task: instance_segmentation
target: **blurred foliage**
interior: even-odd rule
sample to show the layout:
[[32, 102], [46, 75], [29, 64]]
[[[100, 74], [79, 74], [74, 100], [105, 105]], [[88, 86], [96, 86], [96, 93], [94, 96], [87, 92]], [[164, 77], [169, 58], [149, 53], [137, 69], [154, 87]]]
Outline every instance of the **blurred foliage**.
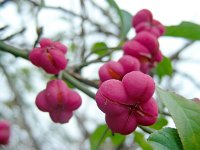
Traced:
[[143, 150], [153, 150], [153, 149], [149, 143], [147, 142], [143, 133], [136, 131], [132, 134], [134, 134], [134, 142], [138, 144]]
[[200, 40], [200, 25], [195, 23], [189, 22], [183, 21], [185, 22], [183, 22], [178, 25], [168, 26], [166, 27], [166, 31], [165, 36], [169, 36], [178, 37], [185, 38], [191, 40]]

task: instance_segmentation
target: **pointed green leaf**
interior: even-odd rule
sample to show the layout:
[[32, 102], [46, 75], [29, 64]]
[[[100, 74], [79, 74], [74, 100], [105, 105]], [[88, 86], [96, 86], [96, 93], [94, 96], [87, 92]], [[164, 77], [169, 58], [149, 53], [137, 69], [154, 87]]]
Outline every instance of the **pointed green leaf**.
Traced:
[[193, 23], [191, 22], [187, 22], [185, 21], [179, 24], [180, 25], [170, 26], [166, 26], [166, 31], [165, 36], [169, 36], [178, 37], [186, 38], [190, 40], [200, 40], [200, 25], [198, 24]]
[[122, 20], [121, 25], [122, 23], [121, 37], [122, 40], [126, 38], [127, 34], [131, 28], [131, 25], [132, 15], [128, 12], [124, 10], [121, 10], [122, 15], [122, 19], [121, 22]]
[[125, 39], [127, 34], [131, 27], [131, 21], [132, 15], [128, 12], [124, 10], [121, 10], [115, 1], [116, 0], [107, 0], [107, 1], [110, 5], [111, 7], [115, 9], [120, 19], [120, 30], [121, 28], [120, 32], [121, 30], [120, 37], [121, 41], [123, 41]]
[[172, 92], [168, 92], [163, 90], [159, 88], [157, 88], [157, 93], [160, 99], [165, 105], [172, 116], [174, 122], [176, 126], [181, 140], [184, 148], [186, 150], [196, 150], [200, 149], [200, 105], [197, 103], [193, 101], [187, 99], [183, 97]]
[[155, 132], [151, 134], [149, 138], [148, 137], [148, 142], [153, 146], [155, 150], [183, 150], [182, 144], [180, 140], [179, 136], [176, 129], [170, 128], [162, 128], [164, 129]]

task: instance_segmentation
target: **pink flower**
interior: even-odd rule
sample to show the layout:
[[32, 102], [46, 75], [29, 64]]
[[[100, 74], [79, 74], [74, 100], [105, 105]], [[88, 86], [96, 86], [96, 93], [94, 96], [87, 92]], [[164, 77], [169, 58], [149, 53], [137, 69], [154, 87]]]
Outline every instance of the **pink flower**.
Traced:
[[40, 43], [40, 47], [32, 49], [32, 50], [29, 55], [29, 60], [35, 65], [39, 67], [41, 67], [48, 73], [54, 74], [58, 74], [59, 72], [60, 71], [65, 69], [67, 64], [67, 59], [66, 61], [65, 55], [67, 51], [67, 47], [66, 47], [62, 44], [59, 42], [54, 42], [49, 39], [41, 39]]
[[40, 92], [36, 98], [36, 104], [39, 109], [44, 112], [49, 112], [51, 119], [56, 123], [65, 123], [69, 121], [73, 114], [73, 111], [79, 108], [81, 104], [81, 98], [78, 93], [68, 88], [64, 81], [56, 79], [57, 80], [52, 80], [48, 82], [46, 89]]
[[103, 82], [110, 79], [114, 79], [121, 80], [125, 74], [132, 71], [139, 70], [140, 66], [140, 64], [138, 60], [134, 57], [126, 55], [125, 55], [119, 59], [118, 62], [112, 61], [110, 61], [106, 63], [102, 66], [100, 67], [99, 72], [100, 81]]
[[154, 35], [154, 36], [158, 37], [164, 34], [165, 30], [165, 27], [158, 21], [154, 19], [153, 20], [153, 16], [152, 14], [149, 10], [145, 9], [143, 9], [136, 13], [136, 14], [132, 19], [132, 26], [135, 27], [136, 33], [138, 33], [142, 31], [147, 31]]
[[128, 134], [132, 132], [136, 129], [137, 125], [141, 125], [148, 126], [153, 124], [156, 122], [158, 114], [158, 108], [156, 102], [152, 96], [155, 90], [155, 85], [153, 80], [150, 76], [138, 71], [133, 71], [126, 74], [121, 81], [113, 79], [103, 82], [96, 94], [96, 101], [98, 106], [105, 114], [105, 118], [109, 128], [111, 129], [113, 133]]
[[160, 50], [159, 49], [159, 45], [158, 41], [156, 37], [150, 33], [145, 31], [141, 31], [143, 32], [138, 33], [135, 38], [129, 41], [125, 42], [122, 49], [123, 49], [125, 55], [129, 55], [137, 58], [140, 62], [140, 70], [145, 73], [148, 73], [156, 64], [156, 63], [161, 61], [162, 59], [162, 55]]
[[0, 122], [0, 145], [7, 145], [9, 143], [10, 133], [10, 123], [8, 121], [2, 120]]

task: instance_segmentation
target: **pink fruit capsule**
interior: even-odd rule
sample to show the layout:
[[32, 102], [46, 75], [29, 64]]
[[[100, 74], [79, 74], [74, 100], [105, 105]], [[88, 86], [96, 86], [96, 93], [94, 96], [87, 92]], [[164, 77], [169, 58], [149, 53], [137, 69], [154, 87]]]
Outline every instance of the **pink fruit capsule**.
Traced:
[[49, 39], [42, 39], [40, 42], [40, 47], [38, 48], [34, 48], [29, 54], [29, 60], [35, 65], [44, 69], [47, 73], [54, 74], [58, 74], [60, 71], [65, 69], [67, 65], [67, 61], [65, 57], [65, 53], [67, 52], [67, 47], [66, 47], [62, 44], [58, 42], [54, 42]]
[[68, 88], [64, 81], [57, 79], [56, 79], [48, 82], [46, 89], [40, 92], [36, 98], [36, 105], [39, 109], [40, 110], [44, 112], [49, 112], [51, 118], [54, 122], [59, 123], [65, 123], [69, 121], [69, 120], [72, 116], [73, 111], [79, 108], [81, 104], [81, 98], [78, 93]]
[[133, 71], [126, 74], [121, 81], [115, 79], [111, 79], [104, 82], [102, 84], [98, 90], [96, 96], [97, 107], [105, 113], [105, 119], [108, 126], [112, 131], [114, 133], [118, 133], [126, 135], [132, 132], [136, 129], [137, 125], [144, 125], [146, 126], [154, 124], [156, 122], [158, 114], [158, 108], [156, 102], [152, 97], [155, 90], [155, 85], [152, 78], [145, 74], [138, 71]]
[[2, 120], [0, 122], [0, 145], [7, 145], [9, 143], [10, 133], [10, 123], [8, 121]]

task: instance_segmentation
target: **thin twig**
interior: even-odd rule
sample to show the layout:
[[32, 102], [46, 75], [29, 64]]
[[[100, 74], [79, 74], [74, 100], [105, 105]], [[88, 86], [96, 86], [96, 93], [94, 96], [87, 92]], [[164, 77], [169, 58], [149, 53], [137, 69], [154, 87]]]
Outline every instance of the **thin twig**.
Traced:
[[[86, 60], [93, 54], [94, 54], [99, 51], [104, 50], [108, 50], [112, 52], [113, 51], [122, 49], [122, 47], [118, 46], [120, 47], [106, 47], [100, 48], [102, 47], [98, 48], [97, 48], [93, 50], [87, 55], [85, 56], [84, 60]], [[110, 55], [110, 52], [109, 53]]]
[[84, 26], [86, 15], [87, 15], [85, 5], [84, 0], [80, 0], [82, 12], [82, 16], [83, 16], [81, 23], [81, 32], [80, 36], [82, 39], [82, 50], [80, 56], [82, 61], [84, 58], [84, 57], [86, 50], [85, 32]]
[[7, 41], [18, 35], [23, 33], [23, 32], [27, 30], [24, 28], [21, 29], [21, 30], [6, 37], [0, 40], [3, 41]]
[[82, 77], [81, 75], [74, 72], [68, 72], [69, 74], [78, 80], [90, 86], [95, 88], [99, 88], [99, 82], [95, 80], [95, 81], [90, 80]]
[[108, 11], [105, 10], [94, 2], [93, 0], [90, 0], [91, 4], [98, 9], [104, 14], [104, 16], [108, 18], [110, 22], [114, 25], [119, 29], [119, 26], [114, 20], [111, 16]]
[[181, 53], [182, 52], [185, 50], [195, 42], [196, 41], [191, 41], [187, 43], [174, 54], [171, 56], [170, 57], [171, 60], [178, 60], [179, 58], [179, 56]]
[[145, 132], [149, 134], [153, 133], [154, 131], [154, 130], [148, 127], [142, 126], [137, 126]]
[[70, 73], [64, 72], [63, 75], [64, 80], [65, 79], [77, 88], [86, 94], [93, 99], [95, 99], [95, 94], [91, 91], [90, 91], [86, 85], [80, 82], [69, 74]]
[[[86, 20], [92, 24], [93, 25], [97, 27], [99, 32], [101, 32], [111, 35], [115, 37], [119, 37], [120, 36], [112, 32], [105, 30], [105, 28], [101, 25], [95, 22], [87, 17], [85, 17], [81, 15], [80, 15], [68, 10], [61, 7], [45, 6], [47, 5], [43, 6], [43, 8], [49, 9], [62, 11], [64, 13], [68, 15], [72, 15], [71, 16], [80, 18]], [[40, 7], [40, 4], [37, 3], [31, 0], [29, 1], [34, 5], [38, 7]]]

